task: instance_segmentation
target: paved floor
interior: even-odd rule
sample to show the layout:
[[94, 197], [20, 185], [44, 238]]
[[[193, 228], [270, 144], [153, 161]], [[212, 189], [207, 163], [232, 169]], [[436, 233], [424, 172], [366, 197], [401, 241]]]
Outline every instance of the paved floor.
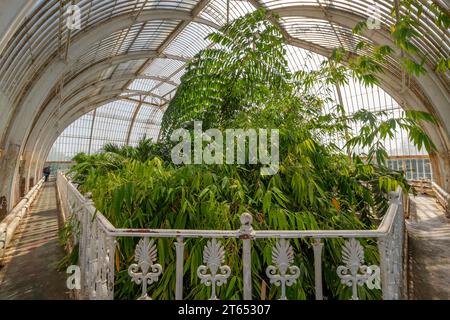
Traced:
[[427, 196], [420, 196], [416, 197], [411, 197], [411, 217], [407, 224], [409, 239], [410, 266], [409, 275], [409, 299], [450, 299], [450, 220], [445, 217], [443, 209], [437, 204], [434, 198]]
[[56, 271], [56, 265], [64, 257], [64, 252], [59, 243], [58, 234], [58, 214], [56, 200], [55, 182], [48, 182], [43, 187], [32, 206], [29, 214], [21, 222], [2, 262], [4, 267], [0, 269], [0, 299], [6, 300], [15, 299], [29, 300], [33, 299], [44, 300], [63, 300], [68, 299], [65, 273]]

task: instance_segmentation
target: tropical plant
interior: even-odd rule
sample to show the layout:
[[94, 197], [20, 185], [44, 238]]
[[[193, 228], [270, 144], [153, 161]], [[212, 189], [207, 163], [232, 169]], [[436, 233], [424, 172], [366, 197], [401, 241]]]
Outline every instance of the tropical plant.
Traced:
[[[435, 71], [445, 74], [450, 70], [450, 59], [446, 56], [438, 57], [437, 63], [427, 54], [422, 51], [419, 44], [424, 36], [424, 32], [417, 27], [422, 25], [425, 14], [431, 20], [433, 20], [435, 26], [443, 33], [447, 33], [450, 26], [450, 16], [447, 8], [445, 8], [437, 2], [434, 2], [430, 5], [425, 5], [422, 1], [416, 0], [400, 0], [393, 5], [391, 14], [394, 21], [389, 30], [394, 46], [383, 45], [379, 46], [374, 46], [365, 41], [360, 41], [355, 48], [359, 55], [358, 57], [349, 59], [350, 68], [360, 76], [365, 72], [361, 72], [367, 66], [373, 66], [372, 71], [380, 72], [379, 63], [384, 63], [389, 58], [400, 61], [400, 67], [408, 76], [420, 76], [426, 73], [426, 64], [431, 65]], [[353, 28], [353, 34], [361, 35], [368, 30], [367, 21], [362, 21]], [[379, 82], [376, 74], [372, 74], [370, 82], [375, 83]], [[343, 47], [338, 49], [342, 52], [346, 52], [340, 56], [350, 56]], [[369, 54], [365, 50], [370, 47], [374, 50]], [[396, 51], [400, 53], [400, 57], [393, 56]]]
[[123, 145], [121, 146], [114, 143], [108, 143], [103, 146], [103, 150], [105, 153], [109, 153], [117, 155], [126, 158], [134, 159], [139, 161], [144, 162], [157, 156], [164, 159], [168, 161], [170, 160], [170, 146], [166, 147], [164, 144], [158, 143], [154, 143], [153, 140], [142, 137], [138, 142], [136, 146], [134, 147], [127, 145]]
[[161, 138], [164, 142], [169, 140], [170, 134], [173, 130], [182, 127], [183, 123], [195, 120], [202, 120], [205, 128], [217, 128], [229, 126], [232, 119], [243, 112], [262, 107], [270, 101], [279, 101], [292, 90], [289, 84], [290, 73], [288, 72], [282, 33], [279, 28], [270, 21], [267, 13], [263, 10], [259, 10], [253, 13], [238, 19], [219, 30], [209, 35], [208, 39], [215, 45], [198, 53], [189, 64], [176, 93], [163, 117]]

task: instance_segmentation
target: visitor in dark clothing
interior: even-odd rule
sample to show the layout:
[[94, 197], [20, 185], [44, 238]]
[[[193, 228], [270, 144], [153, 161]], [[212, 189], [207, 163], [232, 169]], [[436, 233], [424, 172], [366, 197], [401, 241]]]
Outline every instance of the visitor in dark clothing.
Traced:
[[46, 183], [47, 182], [50, 175], [51, 171], [50, 167], [45, 167], [43, 170], [44, 175], [45, 179]]

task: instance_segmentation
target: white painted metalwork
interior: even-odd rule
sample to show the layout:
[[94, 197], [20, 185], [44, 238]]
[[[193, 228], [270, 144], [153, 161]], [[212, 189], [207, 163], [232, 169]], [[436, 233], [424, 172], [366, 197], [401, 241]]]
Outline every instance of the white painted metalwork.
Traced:
[[[401, 299], [403, 295], [403, 261], [404, 229], [403, 200], [402, 193], [391, 193], [391, 205], [388, 210], [386, 217], [383, 221], [381, 227], [385, 227], [387, 231], [386, 235], [378, 240], [378, 245], [380, 256], [381, 279], [383, 291], [383, 299], [390, 300], [394, 300]], [[390, 214], [394, 209], [399, 214]]]
[[136, 245], [135, 258], [136, 264], [133, 264], [129, 267], [128, 272], [132, 279], [136, 284], [142, 284], [142, 294], [139, 300], [152, 300], [148, 295], [147, 286], [159, 280], [159, 276], [162, 274], [163, 270], [161, 264], [155, 264], [157, 257], [157, 249], [153, 239], [149, 242], [149, 238], [145, 238], [140, 240], [137, 246]]
[[293, 265], [294, 259], [294, 251], [291, 245], [284, 239], [280, 239], [273, 248], [272, 257], [272, 263], [275, 264], [268, 267], [267, 266], [266, 273], [269, 278], [271, 283], [275, 284], [277, 286], [281, 286], [281, 296], [280, 300], [287, 300], [286, 295], [286, 286], [291, 286], [296, 283], [297, 280], [300, 275], [300, 270], [297, 266]]
[[316, 300], [323, 300], [322, 276], [322, 256], [323, 244], [321, 240], [322, 239], [315, 239], [313, 246], [314, 254], [314, 258], [315, 280], [315, 290]]
[[[205, 284], [207, 286], [211, 286], [211, 296], [210, 300], [217, 300], [216, 290], [216, 286], [221, 286], [226, 283], [231, 274], [231, 270], [229, 266], [225, 265], [221, 265], [225, 262], [225, 251], [222, 245], [214, 238], [208, 242], [204, 249], [203, 261], [207, 265], [202, 265], [198, 268], [197, 273], [198, 277], [201, 279], [201, 283]], [[208, 275], [208, 268], [211, 271]]]
[[239, 231], [239, 236], [242, 240], [243, 244], [243, 288], [244, 292], [243, 295], [244, 300], [252, 300], [252, 289], [251, 266], [251, 239], [254, 239], [255, 232], [252, 227], [253, 217], [249, 213], [245, 213], [240, 217], [241, 227]]
[[372, 265], [368, 267], [368, 273], [370, 274], [366, 282], [367, 287], [370, 289], [381, 289], [380, 270], [379, 266], [375, 265]]
[[184, 246], [183, 238], [178, 236], [176, 244], [175, 242], [176, 254], [176, 300], [182, 300], [183, 298], [183, 274], [184, 260], [183, 262], [184, 254]]
[[348, 286], [352, 286], [352, 300], [358, 300], [357, 286], [363, 286], [369, 278], [371, 271], [367, 266], [363, 265], [364, 261], [364, 250], [359, 241], [358, 241], [353, 238], [345, 242], [342, 252], [342, 258], [345, 266], [339, 266], [337, 269], [337, 274], [341, 279], [342, 283]]
[[3, 256], [4, 252], [11, 240], [13, 236], [15, 231], [21, 220], [27, 213], [39, 191], [44, 183], [44, 179], [41, 179], [28, 193], [0, 223], [0, 258]]
[[[267, 274], [274, 284], [281, 286], [281, 299], [285, 299], [288, 288], [298, 279], [300, 271], [294, 264], [294, 252], [287, 239], [313, 239], [316, 300], [323, 300], [322, 283], [322, 268], [323, 240], [333, 238], [347, 238], [343, 248], [343, 266], [337, 266], [337, 272], [345, 284], [353, 287], [353, 299], [357, 299], [357, 285], [366, 285], [370, 289], [381, 288], [384, 299], [401, 299], [404, 288], [403, 252], [404, 226], [403, 194], [400, 188], [391, 194], [390, 206], [377, 230], [253, 230], [252, 225], [253, 217], [246, 212], [240, 217], [241, 227], [237, 230], [196, 230], [154, 229], [117, 229], [99, 212], [95, 208], [89, 197], [83, 197], [76, 188], [62, 173], [58, 171], [57, 180], [58, 193], [66, 219], [75, 217], [80, 227], [75, 241], [80, 244], [79, 257], [82, 281], [82, 296], [91, 299], [114, 299], [114, 273], [115, 239], [120, 238], [140, 238], [135, 255], [135, 263], [128, 269], [133, 281], [143, 285], [141, 299], [148, 299], [147, 284], [156, 282], [162, 273], [162, 267], [156, 263], [156, 253], [155, 240], [163, 238], [176, 239], [175, 247], [176, 255], [176, 273], [175, 296], [177, 300], [183, 300], [184, 244], [185, 239], [207, 239], [204, 254], [204, 265], [198, 268], [197, 273], [201, 282], [212, 287], [211, 299], [219, 299], [216, 287], [225, 283], [231, 274], [231, 269], [225, 264], [225, 250], [218, 239], [237, 239], [242, 242], [243, 280], [243, 299], [252, 300], [252, 277], [251, 268], [252, 242], [258, 239], [277, 239], [272, 258], [272, 266], [266, 267]], [[364, 250], [356, 238], [373, 238], [377, 240], [380, 254], [380, 266], [364, 266]]]

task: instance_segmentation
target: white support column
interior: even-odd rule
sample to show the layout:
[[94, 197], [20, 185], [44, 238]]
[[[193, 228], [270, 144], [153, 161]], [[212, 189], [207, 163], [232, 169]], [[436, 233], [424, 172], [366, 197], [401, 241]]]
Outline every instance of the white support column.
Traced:
[[252, 283], [251, 260], [251, 243], [253, 236], [254, 232], [252, 227], [253, 217], [248, 213], [244, 213], [240, 219], [241, 224], [240, 233], [240, 238], [242, 239], [243, 251], [242, 255], [243, 263], [243, 291], [244, 289], [243, 298], [245, 300], [252, 300]]
[[322, 274], [322, 254], [323, 244], [320, 239], [315, 239], [314, 242], [313, 246], [314, 254], [314, 259], [315, 281], [315, 294], [316, 300], [323, 300], [323, 295]]
[[184, 251], [185, 245], [182, 237], [178, 237], [176, 244], [175, 242], [176, 254], [176, 300], [183, 300], [183, 285], [184, 263]]

